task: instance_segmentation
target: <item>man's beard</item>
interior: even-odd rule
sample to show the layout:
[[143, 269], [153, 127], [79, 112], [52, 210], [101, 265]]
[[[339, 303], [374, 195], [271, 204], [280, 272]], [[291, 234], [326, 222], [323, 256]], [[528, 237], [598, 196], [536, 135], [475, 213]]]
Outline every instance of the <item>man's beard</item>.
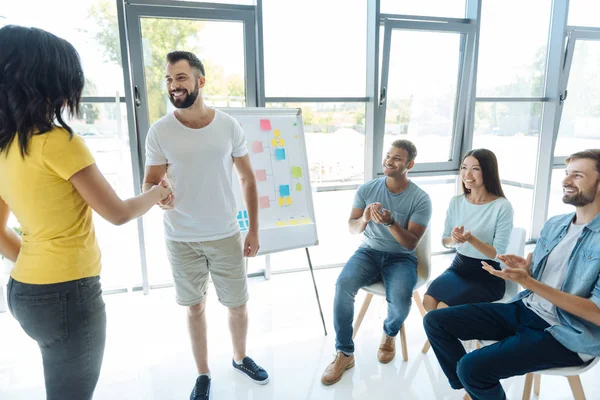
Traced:
[[192, 93], [190, 93], [186, 90], [185, 90], [187, 94], [183, 100], [174, 100], [173, 95], [169, 95], [169, 99], [174, 106], [179, 109], [184, 109], [188, 108], [194, 104], [199, 94], [199, 87], [197, 82]]
[[595, 201], [597, 191], [600, 180], [597, 180], [593, 188], [589, 190], [584, 192], [578, 191], [576, 195], [573, 196], [563, 195], [563, 199], [562, 199], [565, 204], [569, 204], [578, 207], [582, 207], [587, 205]]

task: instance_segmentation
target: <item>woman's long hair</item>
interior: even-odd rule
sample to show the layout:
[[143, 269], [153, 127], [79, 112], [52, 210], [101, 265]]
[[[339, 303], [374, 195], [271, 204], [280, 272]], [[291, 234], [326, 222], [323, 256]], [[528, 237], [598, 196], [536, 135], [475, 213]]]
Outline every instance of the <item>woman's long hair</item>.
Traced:
[[[462, 164], [467, 157], [471, 156], [478, 160], [481, 170], [485, 189], [489, 193], [501, 197], [506, 197], [503, 191], [499, 174], [499, 170], [496, 156], [492, 151], [485, 149], [475, 149], [470, 151], [462, 158]], [[466, 188], [464, 182], [462, 182], [463, 192], [466, 194], [470, 193], [470, 190]]]
[[0, 90], [0, 153], [6, 152], [13, 141], [17, 136], [22, 157], [28, 154], [29, 143], [33, 135], [46, 133], [56, 126], [61, 126], [72, 135], [72, 131], [62, 118], [62, 111], [67, 108], [71, 116], [78, 114], [80, 100], [85, 81], [82, 67], [78, 53], [69, 42], [43, 30], [12, 25], [8, 25], [0, 29]]

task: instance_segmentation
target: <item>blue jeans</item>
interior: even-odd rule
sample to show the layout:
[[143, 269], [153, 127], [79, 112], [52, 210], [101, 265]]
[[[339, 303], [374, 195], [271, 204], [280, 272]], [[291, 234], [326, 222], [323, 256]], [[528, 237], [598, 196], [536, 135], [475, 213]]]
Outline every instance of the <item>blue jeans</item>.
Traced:
[[39, 344], [42, 356], [47, 400], [70, 399], [87, 400], [91, 399], [99, 377], [104, 351], [106, 335], [106, 316], [99, 276], [55, 284], [34, 285], [22, 283], [11, 278], [8, 284], [8, 304], [11, 312], [26, 333]]
[[[506, 400], [505, 393], [499, 381], [514, 376], [551, 368], [583, 365], [582, 359], [574, 352], [567, 349], [545, 330], [550, 325], [524, 305], [522, 301], [508, 304], [492, 303], [471, 304], [430, 311], [424, 318], [424, 326], [432, 348], [452, 388], [459, 389], [464, 387], [473, 400]], [[494, 340], [498, 342], [467, 354], [459, 339], [464, 340], [480, 339], [487, 340]]]
[[412, 299], [412, 293], [417, 281], [417, 258], [411, 255], [383, 252], [360, 247], [345, 265], [336, 283], [336, 291], [334, 303], [334, 326], [336, 333], [336, 350], [351, 355], [354, 351], [354, 344], [352, 339], [353, 329], [352, 324], [354, 316], [354, 300], [359, 289], [382, 280], [385, 287], [388, 308], [388, 314], [383, 326], [384, 333], [389, 336], [396, 336], [409, 313]]

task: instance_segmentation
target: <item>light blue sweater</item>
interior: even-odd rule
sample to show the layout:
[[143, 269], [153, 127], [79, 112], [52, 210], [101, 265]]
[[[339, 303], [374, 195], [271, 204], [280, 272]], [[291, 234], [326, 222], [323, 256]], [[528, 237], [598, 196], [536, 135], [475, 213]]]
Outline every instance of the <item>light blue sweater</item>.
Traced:
[[[464, 232], [469, 231], [482, 242], [492, 246], [496, 249], [497, 254], [504, 254], [508, 245], [509, 240], [513, 225], [513, 209], [510, 203], [507, 199], [501, 197], [491, 202], [479, 205], [470, 203], [463, 194], [452, 198], [447, 212], [443, 237], [451, 237], [451, 233], [454, 228], [460, 226], [464, 226]], [[490, 259], [476, 249], [469, 243], [464, 243], [455, 245], [457, 251], [461, 254], [468, 257], [479, 259]]]

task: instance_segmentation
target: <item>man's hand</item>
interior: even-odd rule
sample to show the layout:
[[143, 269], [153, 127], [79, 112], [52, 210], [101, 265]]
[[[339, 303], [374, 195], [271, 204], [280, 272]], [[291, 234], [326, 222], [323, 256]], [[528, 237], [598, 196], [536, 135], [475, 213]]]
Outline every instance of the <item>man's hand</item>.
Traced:
[[390, 211], [381, 207], [383, 206], [379, 203], [374, 203], [375, 205], [372, 210], [372, 220], [378, 224], [389, 224], [392, 220], [393, 218]]
[[524, 287], [526, 287], [527, 282], [532, 279], [531, 275], [532, 253], [529, 253], [527, 259], [514, 255], [499, 255], [498, 258], [508, 267], [503, 270], [498, 271], [482, 260], [483, 268], [491, 274], [506, 280], [512, 281], [517, 283]]
[[380, 203], [372, 203], [368, 205], [367, 206], [363, 212], [362, 219], [365, 223], [369, 223], [372, 219], [372, 214], [373, 216], [372, 210]]
[[[168, 197], [158, 203], [159, 207], [164, 210], [172, 210], [174, 207], [174, 196], [172, 192], [171, 190], [171, 192], [168, 196]], [[170, 183], [166, 180], [164, 179], [158, 184], [166, 188], [170, 188]]]
[[258, 233], [256, 232], [249, 231], [246, 236], [243, 249], [245, 257], [255, 257], [260, 247], [259, 242]]

